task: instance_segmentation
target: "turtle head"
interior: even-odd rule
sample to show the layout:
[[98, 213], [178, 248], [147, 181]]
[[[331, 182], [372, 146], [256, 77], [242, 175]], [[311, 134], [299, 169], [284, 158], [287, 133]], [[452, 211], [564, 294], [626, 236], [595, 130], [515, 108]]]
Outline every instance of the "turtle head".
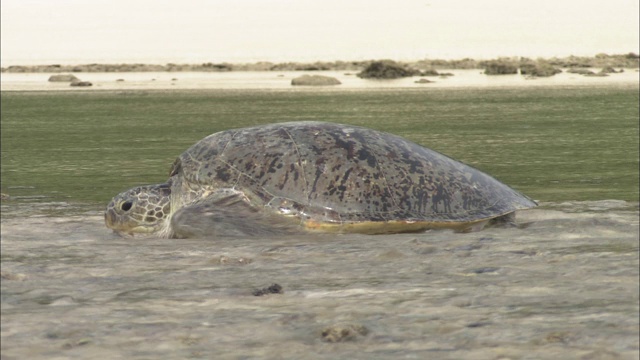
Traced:
[[108, 205], [105, 214], [105, 222], [107, 227], [112, 229], [121, 235], [128, 235], [133, 236], [145, 234], [162, 236], [168, 231], [171, 206], [171, 183], [162, 183], [164, 184], [151, 185], [136, 187], [121, 193], [114, 197]]

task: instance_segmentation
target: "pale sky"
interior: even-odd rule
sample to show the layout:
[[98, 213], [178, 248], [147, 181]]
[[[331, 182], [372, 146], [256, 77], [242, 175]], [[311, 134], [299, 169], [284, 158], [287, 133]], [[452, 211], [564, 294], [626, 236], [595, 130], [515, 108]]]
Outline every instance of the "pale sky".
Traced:
[[639, 0], [548, 0], [528, 1], [504, 0], [184, 0], [1, 0], [1, 66], [57, 63], [68, 64], [128, 62], [167, 63], [345, 60], [360, 60], [386, 58], [397, 60], [417, 60], [425, 58], [454, 59], [468, 57], [483, 59], [505, 56], [543, 57], [577, 55], [592, 56], [600, 52], [612, 54], [639, 52]]

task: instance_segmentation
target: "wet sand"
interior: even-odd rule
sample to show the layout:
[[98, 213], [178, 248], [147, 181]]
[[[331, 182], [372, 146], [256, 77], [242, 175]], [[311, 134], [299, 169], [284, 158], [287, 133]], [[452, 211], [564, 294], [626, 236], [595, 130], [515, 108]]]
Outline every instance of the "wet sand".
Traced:
[[[639, 305], [638, 203], [611, 201], [551, 203], [518, 214], [519, 228], [485, 230], [467, 235], [438, 230], [420, 234], [374, 236], [352, 235], [328, 236], [314, 235], [285, 238], [194, 239], [184, 240], [119, 238], [105, 228], [100, 214], [80, 217], [2, 217], [2, 359], [161, 358], [165, 359], [312, 358], [396, 359], [637, 359], [640, 354]], [[254, 293], [274, 284], [282, 286], [280, 293]]]

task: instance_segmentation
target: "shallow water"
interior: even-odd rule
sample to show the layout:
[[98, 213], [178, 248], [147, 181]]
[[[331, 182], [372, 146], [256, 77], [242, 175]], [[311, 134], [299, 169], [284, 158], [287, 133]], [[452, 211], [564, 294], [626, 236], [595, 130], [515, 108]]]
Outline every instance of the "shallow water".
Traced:
[[[231, 89], [270, 89], [277, 90], [290, 89], [319, 91], [373, 89], [424, 88], [465, 88], [470, 87], [497, 88], [525, 86], [529, 87], [546, 86], [614, 86], [638, 84], [640, 73], [635, 69], [627, 69], [622, 73], [616, 73], [606, 77], [586, 77], [582, 75], [564, 72], [551, 77], [531, 78], [520, 75], [512, 75], [490, 76], [484, 75], [482, 68], [469, 70], [443, 70], [439, 72], [453, 74], [453, 76], [423, 77], [433, 82], [426, 84], [414, 83], [421, 78], [415, 77], [387, 80], [370, 80], [357, 78], [356, 72], [342, 71], [315, 71], [309, 72], [297, 71], [205, 72], [148, 72], [98, 73], [75, 73], [77, 77], [84, 81], [90, 81], [94, 85], [90, 88], [70, 87], [68, 83], [48, 82], [49, 73], [2, 73], [1, 91], [62, 91], [113, 90], [140, 90]], [[334, 77], [340, 81], [342, 85], [323, 87], [291, 87], [291, 80], [304, 74], [316, 74]], [[589, 69], [597, 73], [601, 69]]]
[[[49, 217], [30, 216], [2, 219], [2, 359], [158, 358], [169, 359], [200, 358], [314, 358], [559, 359], [637, 359], [639, 355], [638, 297], [638, 203], [613, 200], [605, 201], [550, 203], [518, 214], [520, 228], [490, 229], [464, 235], [441, 230], [418, 234], [371, 236], [354, 235], [245, 239], [123, 239], [107, 231], [98, 212], [81, 216]], [[282, 286], [284, 293], [253, 296], [253, 292], [276, 283]]]
[[[86, 204], [87, 209], [102, 209], [115, 194], [137, 185], [164, 182], [176, 157], [202, 138], [220, 130], [278, 122], [307, 120], [328, 121], [367, 127], [399, 135], [484, 171], [536, 200], [559, 202], [615, 199], [638, 201], [638, 83], [632, 86], [596, 87], [544, 87], [444, 89], [440, 90], [412, 89], [312, 92], [257, 90], [229, 91], [225, 90], [40, 92], [2, 92], [1, 153], [1, 191], [19, 203], [48, 204], [54, 214], [70, 213], [64, 204]], [[11, 212], [2, 206], [2, 216], [12, 216]]]

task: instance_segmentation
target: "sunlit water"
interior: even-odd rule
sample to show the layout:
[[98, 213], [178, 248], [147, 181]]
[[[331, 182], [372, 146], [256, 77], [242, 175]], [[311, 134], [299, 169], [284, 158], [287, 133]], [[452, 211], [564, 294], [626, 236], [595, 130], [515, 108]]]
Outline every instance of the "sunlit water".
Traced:
[[[638, 302], [638, 203], [611, 201], [547, 203], [540, 208], [519, 213], [519, 228], [489, 229], [467, 235], [438, 230], [419, 234], [374, 236], [352, 235], [324, 236], [316, 235], [281, 238], [195, 239], [183, 240], [118, 238], [104, 227], [101, 214], [90, 213], [85, 216], [49, 217], [30, 216], [2, 219], [2, 359], [96, 358], [111, 359], [149, 358], [177, 359], [192, 358], [348, 358], [371, 359], [393, 358], [438, 359], [631, 359], [639, 357]], [[253, 296], [253, 292], [277, 283], [284, 293]]]
[[[89, 89], [94, 90], [142, 90], [163, 89], [167, 90], [198, 89], [292, 89], [291, 80], [304, 74], [314, 74], [335, 77], [343, 84], [321, 88], [325, 90], [359, 89], [420, 88], [497, 87], [514, 86], [579, 86], [637, 84], [639, 80], [639, 73], [634, 69], [627, 69], [622, 73], [611, 74], [607, 77], [586, 77], [582, 75], [564, 72], [548, 78], [533, 78], [517, 75], [486, 76], [480, 68], [472, 70], [444, 70], [440, 72], [453, 74], [453, 76], [427, 77], [433, 83], [421, 84], [415, 82], [421, 77], [414, 77], [389, 80], [374, 80], [358, 78], [354, 71], [314, 71], [310, 72], [296, 71], [214, 72], [168, 72], [74, 73], [79, 79], [93, 83], [92, 88], [70, 87], [68, 83], [48, 82], [49, 73], [3, 73], [0, 89], [4, 91], [67, 90], [85, 91]], [[297, 89], [310, 89], [303, 86]], [[601, 70], [593, 68], [594, 73]], [[316, 92], [319, 87], [312, 87]]]

